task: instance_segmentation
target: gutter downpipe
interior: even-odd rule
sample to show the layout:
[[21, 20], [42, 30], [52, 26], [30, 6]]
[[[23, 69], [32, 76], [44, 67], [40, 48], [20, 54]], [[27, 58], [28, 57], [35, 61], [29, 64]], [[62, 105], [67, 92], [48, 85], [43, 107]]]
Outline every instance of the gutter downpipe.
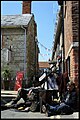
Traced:
[[35, 76], [36, 79], [37, 71], [37, 44], [38, 40], [36, 35], [35, 42], [36, 46], [35, 47], [35, 52], [36, 56], [35, 54], [36, 60], [35, 58], [36, 64], [36, 70], [35, 73], [36, 71]]
[[63, 64], [62, 69], [63, 67], [62, 73], [66, 72], [65, 71], [65, 65], [64, 61], [65, 57], [64, 46], [64, 0], [63, 3], [61, 7], [63, 8], [61, 8], [62, 10], [62, 44], [63, 42], [62, 46], [62, 50], [63, 48], [62, 53], [62, 66]]
[[[27, 57], [26, 46], [27, 46], [26, 41], [26, 37], [27, 39], [26, 34], [26, 28], [23, 26], [20, 27], [25, 31], [25, 33], [24, 46], [24, 79], [27, 80], [27, 74], [26, 70], [27, 66], [27, 59], [26, 61]], [[26, 82], [27, 82], [27, 81], [26, 80]]]

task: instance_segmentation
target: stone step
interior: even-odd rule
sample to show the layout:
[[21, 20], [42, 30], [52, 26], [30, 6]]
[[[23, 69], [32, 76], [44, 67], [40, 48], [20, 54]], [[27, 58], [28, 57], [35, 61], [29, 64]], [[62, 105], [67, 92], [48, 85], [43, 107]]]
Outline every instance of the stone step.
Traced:
[[1, 105], [3, 105], [9, 102], [16, 97], [1, 97]]
[[7, 95], [6, 94], [10, 95], [8, 94], [13, 95], [17, 95], [18, 91], [13, 91], [1, 90], [1, 95], [3, 94]]
[[17, 97], [17, 92], [19, 91], [11, 91], [1, 90], [1, 105], [3, 105], [9, 102], [16, 97]]

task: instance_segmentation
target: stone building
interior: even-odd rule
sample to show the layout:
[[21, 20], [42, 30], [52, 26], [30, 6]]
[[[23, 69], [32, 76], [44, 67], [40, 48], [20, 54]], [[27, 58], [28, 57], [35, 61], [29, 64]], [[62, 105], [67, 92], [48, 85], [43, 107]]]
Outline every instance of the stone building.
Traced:
[[12, 71], [12, 77], [15, 77], [17, 72], [19, 71], [23, 71], [25, 79], [28, 78], [29, 80], [32, 79], [33, 76], [36, 76], [38, 69], [38, 54], [39, 50], [37, 42], [37, 25], [35, 21], [34, 16], [35, 15], [31, 14], [31, 1], [23, 1], [22, 14], [20, 15], [2, 15], [1, 18], [1, 50], [1, 68], [2, 70], [5, 66], [5, 65], [9, 66], [9, 67]]
[[[61, 58], [61, 65], [62, 73], [67, 71], [68, 73], [68, 75], [70, 79], [71, 80], [75, 82], [77, 88], [79, 81], [79, 1], [58, 1], [58, 3], [60, 6], [59, 18], [58, 19], [57, 27], [55, 35], [54, 48], [53, 47], [52, 59], [57, 59], [57, 57]], [[61, 55], [58, 54], [60, 53]], [[58, 55], [60, 56], [57, 56]]]

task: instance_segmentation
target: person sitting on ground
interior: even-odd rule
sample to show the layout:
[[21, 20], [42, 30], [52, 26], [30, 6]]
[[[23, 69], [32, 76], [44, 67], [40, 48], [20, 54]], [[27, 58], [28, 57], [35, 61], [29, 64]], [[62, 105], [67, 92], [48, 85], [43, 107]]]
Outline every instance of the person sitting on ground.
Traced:
[[47, 113], [46, 111], [47, 115], [48, 116], [56, 114], [72, 114], [75, 110], [75, 109], [77, 102], [77, 95], [75, 85], [72, 81], [68, 83], [67, 86], [67, 90], [64, 95], [64, 96], [60, 104], [55, 106], [50, 106], [48, 103], [47, 106]]
[[[15, 99], [12, 99], [11, 101], [4, 105], [7, 106], [8, 108], [13, 107], [17, 105], [17, 103], [20, 103], [23, 102], [25, 104], [27, 102], [27, 99], [29, 101], [30, 94], [33, 92], [34, 89], [36, 90], [36, 89], [39, 89], [40, 88], [40, 84], [38, 79], [38, 77], [37, 80], [36, 79], [32, 80], [32, 85], [30, 85], [29, 83], [26, 84], [26, 82], [25, 82], [26, 80], [24, 79], [23, 83], [22, 83], [22, 88], [20, 88], [18, 89], [17, 97]], [[24, 100], [20, 101], [21, 98]], [[29, 81], [29, 80], [28, 80]], [[20, 102], [19, 102], [20, 101]], [[23, 102], [24, 101], [24, 102]]]
[[[23, 106], [23, 107], [28, 107], [29, 108], [31, 106], [31, 109], [33, 111], [33, 109], [35, 109], [34, 111], [37, 109], [35, 107], [37, 107], [39, 101], [38, 94], [40, 88], [41, 89], [39, 86], [38, 87], [31, 87], [31, 88], [27, 88], [26, 90], [25, 88], [21, 88], [18, 91], [17, 97], [15, 99], [12, 99], [12, 101], [9, 102], [9, 103], [5, 104], [6, 107], [8, 107], [8, 108], [17, 108], [21, 106]], [[24, 100], [19, 102], [19, 100], [21, 100], [21, 98]], [[24, 101], [24, 102], [23, 102]]]

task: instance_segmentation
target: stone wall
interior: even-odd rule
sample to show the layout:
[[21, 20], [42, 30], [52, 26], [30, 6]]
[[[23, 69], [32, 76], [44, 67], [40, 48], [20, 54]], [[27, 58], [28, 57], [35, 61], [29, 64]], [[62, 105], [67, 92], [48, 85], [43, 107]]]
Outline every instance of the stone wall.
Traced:
[[27, 61], [27, 74], [29, 78], [30, 76], [30, 78], [34, 76], [36, 71], [36, 51], [34, 50], [36, 50], [35, 46], [36, 48], [35, 35], [34, 26], [34, 22], [33, 18], [32, 18], [27, 30], [27, 59], [26, 57]]
[[[4, 43], [5, 44], [1, 47], [4, 48], [10, 49], [10, 45], [11, 47], [11, 60], [8, 64], [14, 72], [16, 75], [16, 72], [21, 70], [21, 71], [25, 70], [23, 69], [24, 67], [23, 62], [24, 64], [24, 37], [25, 39], [24, 31], [22, 29], [16, 28], [10, 29], [12, 28], [8, 29], [2, 29], [3, 40], [2, 40]], [[1, 62], [3, 62], [2, 60]]]
[[[5, 48], [10, 49], [10, 45], [11, 47], [11, 60], [8, 64], [8, 65], [13, 72], [13, 74], [12, 72], [14, 78], [16, 76], [16, 72], [19, 71], [24, 71], [24, 58], [25, 52], [24, 54], [25, 50], [25, 33], [24, 29], [20, 28], [4, 28], [6, 29], [2, 29], [1, 32], [3, 36], [3, 38], [2, 42], [3, 40], [2, 44], [3, 42], [2, 46], [3, 44], [2, 48]], [[30, 80], [36, 73], [36, 59], [35, 55], [36, 57], [35, 46], [36, 46], [35, 39], [35, 33], [34, 29], [35, 31], [34, 27], [35, 23], [34, 25], [34, 18], [32, 18], [27, 28], [26, 39], [26, 44], [27, 42], [26, 47], [26, 70], [27, 76]], [[3, 61], [2, 62], [1, 60], [2, 64], [4, 64]]]

